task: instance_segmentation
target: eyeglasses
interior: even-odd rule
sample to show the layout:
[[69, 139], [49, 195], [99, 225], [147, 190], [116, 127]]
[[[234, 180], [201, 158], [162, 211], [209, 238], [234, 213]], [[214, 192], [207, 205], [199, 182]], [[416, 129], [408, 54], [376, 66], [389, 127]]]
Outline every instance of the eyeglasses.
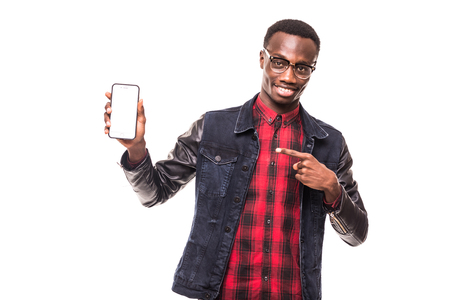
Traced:
[[284, 72], [292, 65], [295, 76], [301, 79], [308, 79], [316, 68], [316, 67], [301, 63], [294, 64], [287, 60], [282, 58], [271, 56], [265, 48], [263, 48], [263, 49], [269, 58], [271, 63], [270, 64], [271, 69], [276, 73], [280, 73], [279, 74]]

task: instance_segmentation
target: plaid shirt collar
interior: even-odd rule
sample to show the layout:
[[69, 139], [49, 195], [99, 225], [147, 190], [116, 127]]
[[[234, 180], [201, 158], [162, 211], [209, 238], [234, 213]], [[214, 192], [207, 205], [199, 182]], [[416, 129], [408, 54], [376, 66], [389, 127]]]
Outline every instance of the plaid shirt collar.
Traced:
[[[327, 137], [328, 133], [319, 125], [316, 119], [309, 115], [300, 103], [298, 107], [301, 121], [302, 120], [303, 129], [306, 137], [312, 138], [315, 137], [319, 139], [323, 139]], [[253, 107], [255, 102], [259, 96], [259, 93], [250, 100], [246, 102], [240, 109], [240, 112], [236, 124], [234, 132], [237, 133], [241, 133], [246, 131], [250, 129], [254, 129], [253, 122]]]
[[283, 128], [288, 126], [294, 121], [299, 118], [299, 106], [298, 106], [293, 110], [284, 114], [279, 115], [275, 112], [266, 106], [262, 101], [259, 95], [258, 96], [253, 107], [258, 110], [263, 118], [269, 125], [273, 124], [277, 117], [281, 117], [281, 119], [283, 122], [281, 126]]

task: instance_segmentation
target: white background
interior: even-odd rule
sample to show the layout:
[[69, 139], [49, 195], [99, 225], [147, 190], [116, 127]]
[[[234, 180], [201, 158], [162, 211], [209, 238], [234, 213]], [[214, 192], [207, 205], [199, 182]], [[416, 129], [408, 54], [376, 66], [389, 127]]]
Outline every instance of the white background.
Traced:
[[369, 214], [370, 226], [368, 241], [355, 249], [343, 243], [327, 223], [323, 259], [323, 299], [442, 299], [446, 297], [449, 262], [448, 223], [448, 113], [449, 47], [448, 30], [450, 25], [444, 1], [158, 1], [44, 1], [5, 1], [0, 11], [0, 123], [1, 127], [0, 234], [0, 299], [185, 299], [171, 292], [173, 274], [187, 239], [193, 214], [193, 183], [163, 206], [147, 209], [141, 206], [117, 164], [124, 148], [103, 134], [104, 93], [116, 82], [139, 84], [146, 111], [148, 147], [154, 160], [164, 159], [178, 137], [205, 111], [240, 105], [260, 90], [261, 74], [258, 59], [266, 29], [277, 20], [287, 18], [303, 19], [315, 28], [322, 42], [317, 68], [301, 101], [311, 114], [333, 125], [344, 133], [355, 162], [354, 173]]

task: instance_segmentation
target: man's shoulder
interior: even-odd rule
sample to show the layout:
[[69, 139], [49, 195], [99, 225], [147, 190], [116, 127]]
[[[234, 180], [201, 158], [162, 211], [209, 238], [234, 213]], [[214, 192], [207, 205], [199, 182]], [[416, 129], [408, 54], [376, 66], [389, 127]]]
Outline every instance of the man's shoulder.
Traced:
[[234, 128], [241, 112], [242, 106], [231, 107], [222, 109], [214, 110], [209, 111], [204, 114], [204, 118], [205, 126], [207, 127], [211, 126], [216, 127], [220, 127], [223, 129], [232, 127]]
[[226, 113], [233, 113], [241, 111], [242, 105], [239, 106], [231, 107], [222, 109], [212, 110], [209, 111], [204, 114], [209, 114]]
[[327, 133], [332, 134], [337, 134], [342, 135], [342, 132], [334, 127], [335, 126], [330, 125], [330, 124], [323, 121], [319, 119], [315, 118], [314, 118], [318, 125], [324, 129]]
[[304, 126], [308, 127], [307, 131], [311, 133], [313, 135], [320, 136], [324, 138], [331, 136], [342, 136], [342, 135], [341, 131], [340, 131], [333, 126], [328, 123], [321, 120], [311, 115], [302, 107], [302, 121]]
[[244, 102], [243, 104], [236, 106], [220, 109], [215, 110], [211, 110], [205, 113], [206, 114], [229, 114], [238, 113], [242, 111], [242, 110], [246, 111], [250, 109], [251, 109], [253, 103], [256, 99], [259, 94], [258, 92], [256, 95], [251, 98], [251, 99]]

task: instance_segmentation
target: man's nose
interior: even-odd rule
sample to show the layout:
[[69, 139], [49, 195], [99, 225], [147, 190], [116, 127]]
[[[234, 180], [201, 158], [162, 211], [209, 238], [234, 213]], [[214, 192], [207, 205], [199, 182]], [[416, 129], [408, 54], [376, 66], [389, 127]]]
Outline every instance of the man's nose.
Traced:
[[294, 73], [294, 67], [296, 66], [290, 65], [289, 65], [287, 69], [282, 73], [281, 72], [280, 77], [279, 79], [284, 81], [287, 82], [296, 82], [297, 79]]

